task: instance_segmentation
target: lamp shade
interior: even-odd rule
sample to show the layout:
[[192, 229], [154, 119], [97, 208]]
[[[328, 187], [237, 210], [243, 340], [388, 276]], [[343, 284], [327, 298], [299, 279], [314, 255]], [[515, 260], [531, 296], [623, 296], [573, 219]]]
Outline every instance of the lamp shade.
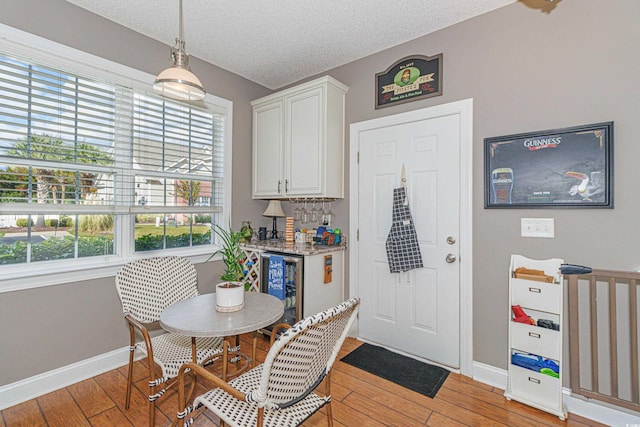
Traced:
[[159, 74], [153, 86], [154, 89], [162, 95], [174, 99], [185, 101], [194, 101], [204, 99], [205, 93], [202, 83], [190, 70], [179, 66], [175, 65], [166, 69]]
[[282, 209], [281, 202], [278, 200], [270, 200], [269, 204], [266, 210], [264, 211], [263, 216], [270, 217], [284, 217], [286, 216]]

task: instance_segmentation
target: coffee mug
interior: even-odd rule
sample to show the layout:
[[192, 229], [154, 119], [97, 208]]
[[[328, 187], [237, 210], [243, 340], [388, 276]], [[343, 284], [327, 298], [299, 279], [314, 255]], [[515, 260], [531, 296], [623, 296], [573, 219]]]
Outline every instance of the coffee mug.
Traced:
[[258, 234], [258, 239], [262, 241], [267, 239], [267, 231], [266, 227], [259, 227]]

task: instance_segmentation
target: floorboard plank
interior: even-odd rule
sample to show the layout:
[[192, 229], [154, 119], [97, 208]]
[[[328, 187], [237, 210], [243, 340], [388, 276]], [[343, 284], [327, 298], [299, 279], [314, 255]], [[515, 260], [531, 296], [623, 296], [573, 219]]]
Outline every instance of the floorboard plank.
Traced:
[[369, 417], [378, 420], [383, 421], [386, 426], [393, 427], [414, 427], [423, 426], [430, 413], [430, 410], [422, 420], [417, 420], [405, 415], [403, 411], [403, 407], [393, 407], [389, 405], [383, 405], [359, 393], [351, 393], [342, 403], [346, 406], [365, 414]]
[[[437, 396], [442, 399], [479, 414], [503, 424], [512, 425], [516, 425], [520, 427], [536, 427], [541, 426], [546, 419], [540, 417], [536, 419], [530, 418], [516, 411], [508, 411], [500, 403], [494, 404], [486, 402], [482, 397], [483, 394], [493, 394], [489, 391], [479, 391], [473, 395], [468, 394], [468, 392], [464, 392], [442, 387]], [[510, 404], [508, 401], [501, 403]], [[548, 426], [553, 424], [544, 424]], [[559, 418], [555, 417], [556, 421]]]
[[467, 425], [458, 422], [451, 419], [447, 417], [442, 414], [435, 412], [434, 411], [427, 421], [426, 425], [432, 427], [467, 427]]
[[[334, 419], [347, 426], [354, 427], [358, 426], [375, 427], [382, 427], [386, 424], [372, 418], [367, 414], [358, 411], [351, 407], [346, 405], [341, 402], [332, 402], [332, 411]], [[325, 419], [325, 426], [326, 424], [326, 416]], [[318, 417], [318, 414], [314, 415]]]
[[90, 423], [94, 427], [112, 427], [116, 426], [121, 427], [133, 427], [133, 425], [122, 412], [119, 408], [114, 406], [106, 411], [99, 413], [89, 418]]
[[90, 418], [117, 406], [93, 378], [72, 385], [68, 387], [70, 393], [81, 409], [86, 417]]
[[90, 424], [77, 404], [73, 399], [67, 388], [64, 388], [41, 396], [36, 399], [41, 408], [47, 423], [48, 427], [67, 427], [71, 425], [75, 427], [89, 427]]
[[35, 400], [31, 400], [8, 408], [2, 411], [2, 416], [7, 427], [46, 427], [46, 422], [39, 406]]

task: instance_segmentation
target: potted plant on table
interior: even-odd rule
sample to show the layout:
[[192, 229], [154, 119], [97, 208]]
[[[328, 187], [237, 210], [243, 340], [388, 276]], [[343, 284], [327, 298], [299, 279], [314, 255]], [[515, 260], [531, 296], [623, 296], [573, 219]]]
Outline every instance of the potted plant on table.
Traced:
[[245, 288], [249, 285], [244, 283], [245, 267], [246, 257], [240, 245], [243, 237], [242, 233], [238, 231], [233, 231], [230, 225], [228, 230], [216, 224], [214, 224], [214, 233], [219, 237], [221, 245], [219, 249], [213, 253], [209, 259], [220, 254], [225, 265], [225, 271], [220, 275], [221, 283], [216, 284], [216, 309], [219, 311], [236, 311], [244, 308], [244, 296]]

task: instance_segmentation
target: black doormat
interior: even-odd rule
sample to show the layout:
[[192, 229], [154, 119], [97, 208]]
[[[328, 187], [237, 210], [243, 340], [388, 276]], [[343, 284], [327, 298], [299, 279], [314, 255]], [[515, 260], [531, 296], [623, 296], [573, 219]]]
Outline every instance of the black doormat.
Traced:
[[382, 347], [372, 345], [365, 343], [341, 359], [341, 361], [429, 397], [433, 398], [450, 373], [446, 369], [428, 364], [390, 351]]

